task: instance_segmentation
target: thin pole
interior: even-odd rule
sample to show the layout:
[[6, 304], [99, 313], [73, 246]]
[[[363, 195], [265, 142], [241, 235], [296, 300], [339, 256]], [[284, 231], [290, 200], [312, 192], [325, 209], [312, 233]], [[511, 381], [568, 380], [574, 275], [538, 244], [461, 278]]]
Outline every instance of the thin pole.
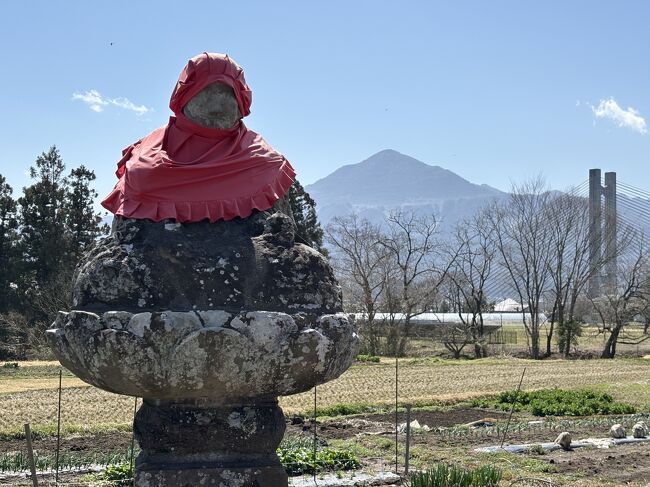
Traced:
[[31, 432], [30, 425], [31, 424], [27, 423], [24, 425], [24, 429], [27, 442], [28, 458], [30, 465], [32, 480], [33, 487], [38, 487], [38, 481], [36, 475], [36, 468], [34, 458], [32, 443], [32, 437]]
[[411, 407], [412, 407], [409, 403], [406, 407], [406, 432], [405, 455], [405, 468], [404, 472], [407, 477], [409, 473], [410, 447], [410, 436], [411, 430], [410, 426], [411, 420]]
[[313, 477], [314, 485], [317, 485], [316, 478], [316, 474], [317, 464], [316, 460], [317, 456], [317, 425], [316, 421], [317, 415], [317, 388], [315, 385], [314, 390], [313, 418], [312, 424], [313, 422], [313, 460], [314, 464], [313, 471]]
[[523, 381], [526, 370], [526, 367], [524, 367], [515, 395], [511, 408], [508, 419], [500, 446], [502, 449], [506, 438], [507, 433], [511, 420], [514, 410], [518, 397]]
[[398, 442], [398, 377], [399, 361], [398, 352], [396, 349], [395, 366], [395, 473], [398, 474], [398, 460], [399, 456], [398, 447], [399, 443]]
[[57, 438], [55, 460], [55, 485], [58, 486], [59, 476], [59, 465], [60, 443], [61, 419], [61, 410], [62, 388], [62, 371], [60, 368], [59, 373], [58, 403], [57, 420]]
[[135, 419], [137, 411], [137, 407], [138, 399], [139, 398], [135, 397], [134, 404], [133, 416], [132, 429], [132, 434], [130, 452], [130, 471], [133, 477], [133, 486], [135, 486], [135, 474], [133, 465], [134, 461], [134, 455], [135, 433]]

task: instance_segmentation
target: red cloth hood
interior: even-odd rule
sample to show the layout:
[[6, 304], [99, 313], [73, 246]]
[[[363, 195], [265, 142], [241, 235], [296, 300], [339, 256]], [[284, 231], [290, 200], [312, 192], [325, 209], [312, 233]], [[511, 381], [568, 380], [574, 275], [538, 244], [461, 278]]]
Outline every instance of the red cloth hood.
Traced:
[[139, 141], [124, 149], [116, 174], [119, 179], [114, 189], [101, 203], [105, 208], [115, 214], [130, 218], [155, 220], [173, 219], [179, 222], [195, 222], [207, 219], [211, 222], [249, 216], [255, 209], [265, 211], [286, 194], [295, 178], [295, 172], [287, 160], [264, 141], [262, 137], [239, 122], [233, 128], [222, 130], [198, 125], [183, 115], [182, 109], [190, 99], [209, 84], [219, 82], [232, 86], [243, 117], [250, 113], [252, 93], [245, 81], [243, 70], [225, 54], [204, 53], [191, 59], [181, 73], [170, 101], [170, 107], [174, 113], [168, 124], [157, 129]]

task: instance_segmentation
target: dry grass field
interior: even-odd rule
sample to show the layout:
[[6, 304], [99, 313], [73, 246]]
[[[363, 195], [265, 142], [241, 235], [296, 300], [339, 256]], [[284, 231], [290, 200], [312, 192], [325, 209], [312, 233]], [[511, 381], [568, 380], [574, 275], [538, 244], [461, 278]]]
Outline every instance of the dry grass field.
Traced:
[[[529, 347], [525, 330], [521, 323], [506, 322], [502, 324], [502, 329], [507, 340], [507, 343], [496, 343], [488, 346], [491, 356], [503, 355], [526, 356], [529, 352]], [[644, 327], [640, 324], [630, 324], [625, 329], [625, 336], [617, 346], [617, 354], [622, 357], [639, 356], [650, 354], [650, 339], [643, 333]], [[597, 326], [585, 325], [582, 329], [582, 335], [577, 339], [577, 343], [573, 348], [573, 354], [595, 358], [600, 356], [609, 334], [602, 334]], [[445, 355], [450, 354], [439, 340], [424, 338], [412, 339], [410, 346], [409, 354], [418, 356]], [[550, 325], [544, 324], [540, 329], [542, 344], [544, 350], [546, 345], [546, 334]], [[471, 355], [471, 347], [467, 347], [464, 352]], [[553, 338], [553, 347], [556, 348], [556, 340]]]
[[[549, 387], [574, 388], [589, 386], [609, 392], [617, 399], [627, 401], [644, 411], [650, 411], [650, 361], [642, 359], [594, 360], [556, 360], [536, 361], [507, 358], [494, 358], [471, 361], [457, 361], [434, 359], [402, 359], [399, 363], [399, 402], [422, 404], [453, 403], [514, 388], [525, 366], [526, 372], [523, 388], [528, 390]], [[17, 369], [1, 369], [0, 378], [0, 433], [19, 430], [25, 422], [31, 422], [34, 428], [49, 428], [56, 420], [57, 402], [58, 368], [53, 363], [22, 365]], [[62, 411], [62, 423], [66, 429], [95, 429], [130, 424], [133, 412], [133, 398], [108, 393], [87, 385], [67, 373], [63, 378]], [[380, 364], [357, 364], [336, 380], [317, 388], [318, 409], [341, 404], [352, 405], [364, 404], [377, 405], [393, 404], [395, 400], [395, 361], [383, 358]], [[313, 391], [281, 398], [281, 405], [287, 414], [308, 414], [313, 406]]]

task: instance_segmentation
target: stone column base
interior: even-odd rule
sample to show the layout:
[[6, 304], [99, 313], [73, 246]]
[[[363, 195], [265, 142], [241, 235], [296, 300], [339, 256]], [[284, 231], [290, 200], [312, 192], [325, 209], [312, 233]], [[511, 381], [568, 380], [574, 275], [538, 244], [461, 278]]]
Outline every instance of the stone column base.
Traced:
[[284, 416], [275, 399], [244, 405], [223, 405], [201, 400], [171, 401], [144, 400], [135, 418], [135, 434], [142, 450], [136, 461], [136, 487], [287, 487], [288, 477], [275, 452], [283, 436], [285, 428]]
[[276, 467], [263, 467], [257, 468], [247, 467], [217, 468], [189, 468], [181, 470], [167, 470], [147, 471], [137, 470], [136, 475], [136, 487], [193, 487], [197, 486], [232, 487], [287, 487], [289, 478], [281, 465]]

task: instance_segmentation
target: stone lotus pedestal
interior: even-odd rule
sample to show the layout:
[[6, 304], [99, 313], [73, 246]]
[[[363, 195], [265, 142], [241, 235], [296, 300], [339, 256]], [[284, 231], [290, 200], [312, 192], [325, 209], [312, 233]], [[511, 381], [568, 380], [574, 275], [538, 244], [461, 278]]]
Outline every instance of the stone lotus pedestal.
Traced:
[[275, 453], [285, 430], [284, 416], [276, 401], [278, 396], [299, 393], [339, 376], [351, 365], [359, 346], [353, 323], [340, 310], [340, 291], [323, 256], [294, 240], [291, 221], [280, 213], [263, 212], [242, 221], [183, 225], [116, 219], [111, 236], [99, 244], [76, 273], [74, 293], [76, 310], [60, 314], [46, 336], [62, 364], [86, 382], [108, 391], [145, 398], [135, 418], [135, 434], [142, 450], [136, 461], [136, 486], [188, 486], [211, 485], [222, 487], [287, 486], [287, 476]]

